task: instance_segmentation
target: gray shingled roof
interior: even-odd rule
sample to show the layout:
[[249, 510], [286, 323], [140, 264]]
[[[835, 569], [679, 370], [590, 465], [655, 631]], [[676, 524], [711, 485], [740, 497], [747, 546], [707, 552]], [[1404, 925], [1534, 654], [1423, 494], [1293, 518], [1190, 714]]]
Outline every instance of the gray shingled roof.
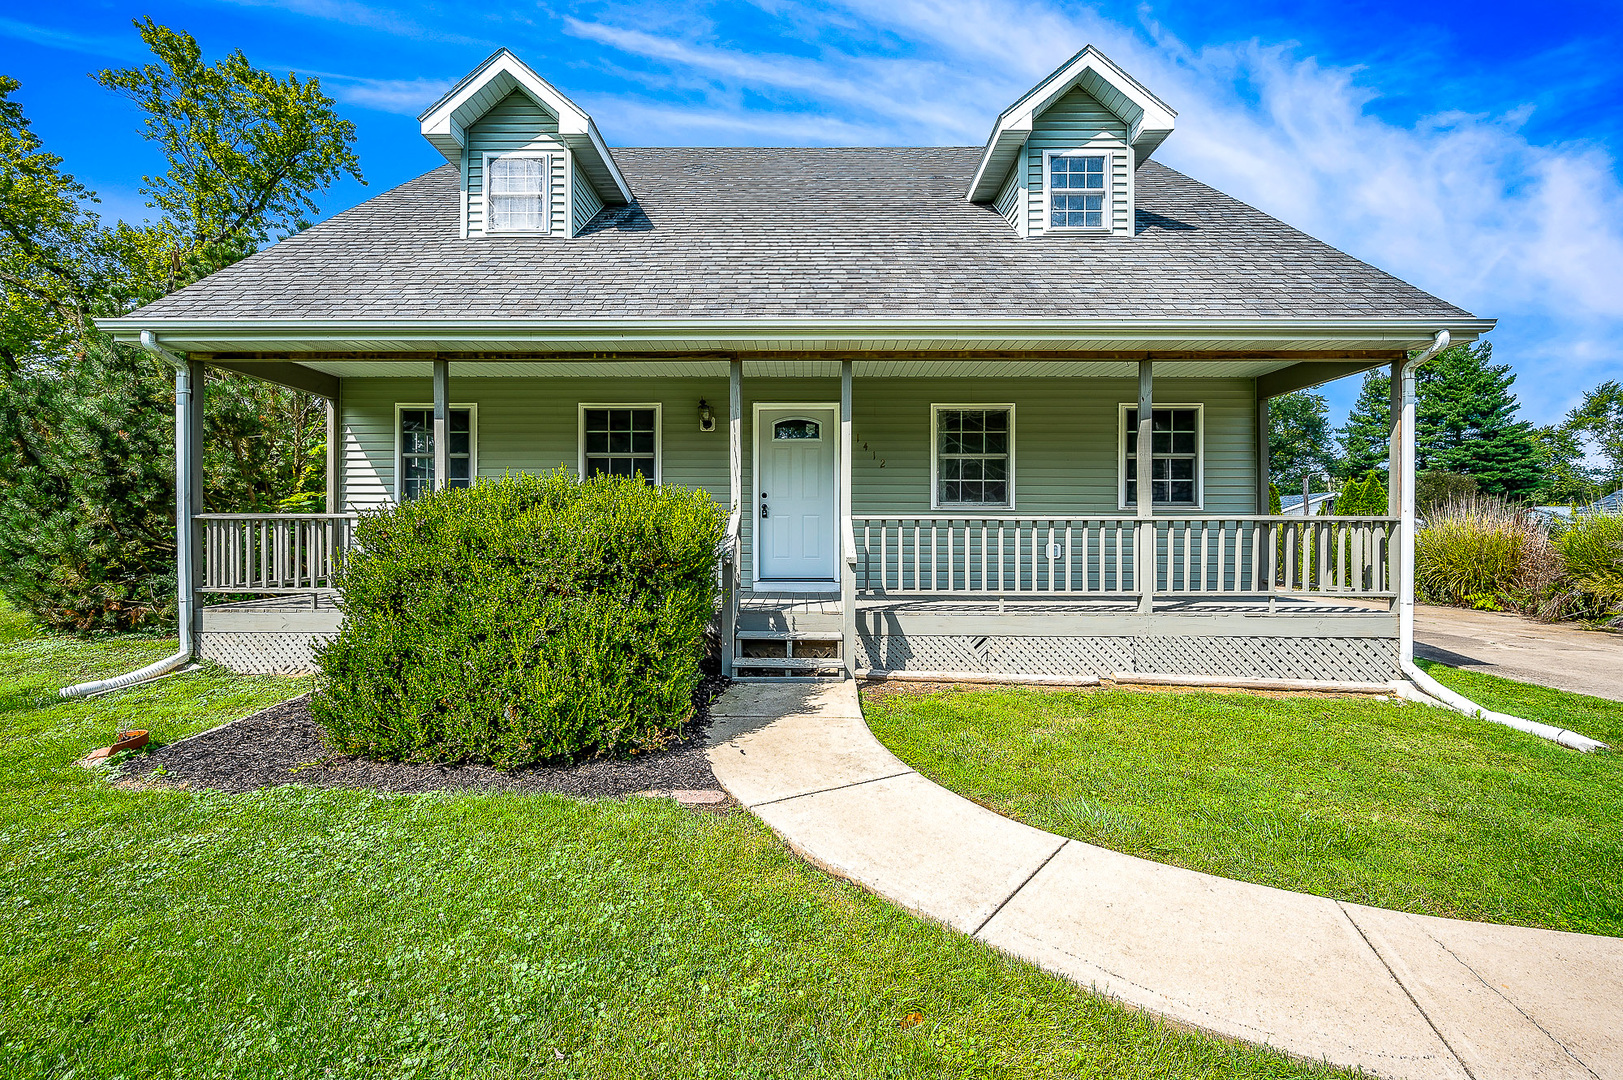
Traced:
[[1153, 160], [1138, 170], [1136, 235], [1018, 238], [996, 212], [962, 197], [981, 151], [975, 148], [791, 149], [615, 149], [640, 204], [601, 212], [580, 237], [459, 237], [458, 170], [442, 166], [143, 309], [144, 316], [167, 318], [674, 318], [714, 316], [1257, 317], [1331, 318], [1461, 316], [1465, 312]]

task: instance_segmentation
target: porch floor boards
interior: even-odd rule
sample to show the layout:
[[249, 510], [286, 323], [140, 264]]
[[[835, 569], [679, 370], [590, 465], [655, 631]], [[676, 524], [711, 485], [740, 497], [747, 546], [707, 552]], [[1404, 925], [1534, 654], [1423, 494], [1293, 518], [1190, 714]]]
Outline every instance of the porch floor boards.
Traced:
[[[1055, 599], [1013, 598], [1001, 601], [992, 597], [858, 597], [858, 612], [930, 615], [1045, 615], [1116, 615], [1136, 613], [1137, 605], [1134, 598], [1077, 598]], [[748, 591], [739, 597], [740, 613], [840, 616], [841, 604], [838, 594], [790, 594]], [[1269, 614], [1270, 608], [1268, 597], [1238, 597], [1230, 598], [1158, 598], [1153, 608], [1156, 614]], [[1279, 597], [1274, 603], [1272, 613], [1281, 617], [1337, 615], [1386, 614], [1389, 608], [1383, 601], [1337, 600]], [[266, 612], [338, 612], [335, 593], [278, 595], [228, 603], [205, 604], [205, 608]]]

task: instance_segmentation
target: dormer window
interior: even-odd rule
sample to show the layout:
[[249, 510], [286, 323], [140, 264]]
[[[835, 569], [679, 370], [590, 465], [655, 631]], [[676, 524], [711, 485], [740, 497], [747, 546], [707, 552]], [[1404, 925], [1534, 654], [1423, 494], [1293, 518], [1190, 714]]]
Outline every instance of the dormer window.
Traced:
[[1048, 155], [1049, 229], [1106, 229], [1106, 156], [1099, 154], [1056, 153]]
[[519, 152], [487, 153], [483, 159], [488, 186], [490, 232], [548, 232], [550, 225], [550, 155]]

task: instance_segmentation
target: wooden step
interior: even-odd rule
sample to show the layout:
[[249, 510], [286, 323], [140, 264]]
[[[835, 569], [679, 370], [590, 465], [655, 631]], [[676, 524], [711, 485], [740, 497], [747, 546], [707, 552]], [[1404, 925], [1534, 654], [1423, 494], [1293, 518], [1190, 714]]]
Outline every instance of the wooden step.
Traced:
[[808, 670], [815, 670], [827, 668], [843, 668], [843, 662], [839, 657], [821, 658], [756, 658], [736, 657], [734, 661], [735, 669]]
[[825, 630], [775, 630], [741, 629], [736, 632], [736, 637], [741, 640], [827, 641], [843, 641], [843, 631]]

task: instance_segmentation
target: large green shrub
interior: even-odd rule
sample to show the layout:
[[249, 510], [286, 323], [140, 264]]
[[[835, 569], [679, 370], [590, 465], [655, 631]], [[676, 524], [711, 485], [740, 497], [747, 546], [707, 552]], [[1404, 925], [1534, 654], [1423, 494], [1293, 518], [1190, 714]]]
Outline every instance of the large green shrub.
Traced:
[[704, 653], [704, 632], [715, 602], [715, 554], [723, 515], [706, 493], [670, 486], [656, 489], [638, 479], [599, 477], [583, 482], [561, 474], [522, 476], [434, 493], [361, 519], [355, 551], [340, 575], [345, 626], [319, 656], [323, 684], [311, 707], [334, 749], [385, 759], [424, 762], [484, 761], [503, 767], [586, 753], [632, 751], [659, 746], [688, 719]]

